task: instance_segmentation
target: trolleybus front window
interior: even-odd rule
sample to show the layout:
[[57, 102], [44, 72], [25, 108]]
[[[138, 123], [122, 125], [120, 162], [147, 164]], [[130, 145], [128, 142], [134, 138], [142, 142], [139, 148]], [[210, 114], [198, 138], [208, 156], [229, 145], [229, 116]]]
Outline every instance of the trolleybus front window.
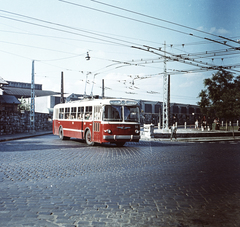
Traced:
[[106, 121], [116, 121], [121, 122], [123, 120], [122, 115], [122, 106], [108, 105], [106, 105], [104, 109], [103, 120]]
[[139, 122], [139, 108], [135, 106], [134, 107], [132, 106], [124, 106], [124, 120], [127, 122]]

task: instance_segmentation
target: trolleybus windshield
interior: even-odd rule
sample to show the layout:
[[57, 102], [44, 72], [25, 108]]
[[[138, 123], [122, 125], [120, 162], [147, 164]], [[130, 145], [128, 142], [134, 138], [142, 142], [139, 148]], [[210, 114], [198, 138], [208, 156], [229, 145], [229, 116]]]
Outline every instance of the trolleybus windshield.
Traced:
[[139, 108], [135, 106], [126, 106], [110, 105], [106, 105], [104, 108], [103, 117], [103, 121], [111, 121], [122, 122], [123, 120], [123, 112], [124, 114], [124, 121], [129, 122], [139, 122]]

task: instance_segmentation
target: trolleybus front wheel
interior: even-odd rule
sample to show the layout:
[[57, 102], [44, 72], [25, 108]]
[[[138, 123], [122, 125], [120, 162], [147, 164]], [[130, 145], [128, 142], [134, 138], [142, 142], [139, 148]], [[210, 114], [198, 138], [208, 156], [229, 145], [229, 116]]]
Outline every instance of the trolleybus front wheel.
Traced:
[[115, 144], [119, 147], [123, 147], [125, 143], [126, 142], [116, 142]]
[[94, 142], [92, 142], [91, 135], [91, 133], [89, 129], [86, 133], [85, 140], [87, 144], [87, 145], [92, 146], [94, 145]]

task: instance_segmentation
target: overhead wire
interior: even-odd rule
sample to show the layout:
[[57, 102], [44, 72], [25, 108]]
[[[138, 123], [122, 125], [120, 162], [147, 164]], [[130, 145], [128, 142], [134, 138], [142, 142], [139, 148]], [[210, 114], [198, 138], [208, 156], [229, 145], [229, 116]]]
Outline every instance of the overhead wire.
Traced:
[[[52, 22], [28, 16], [16, 13], [10, 12], [11, 11], [0, 10], [0, 12], [2, 12], [17, 16], [23, 17], [27, 19], [34, 20], [39, 22], [48, 24], [60, 27], [66, 29], [68, 29], [89, 34], [91, 34], [89, 35], [86, 35], [62, 29], [48, 26], [27, 21], [22, 20], [15, 18], [8, 17], [6, 16], [0, 15], [0, 17], [16, 21], [33, 25], [41, 27], [55, 30], [59, 31], [76, 35], [81, 36], [88, 38], [100, 40], [106, 42], [108, 42], [112, 44], [125, 46], [129, 47], [131, 45], [141, 45], [136, 43], [123, 40], [118, 38], [114, 38], [109, 36], [103, 35], [99, 33], [89, 31], [64, 25], [57, 23]], [[90, 35], [102, 37], [106, 39], [98, 38], [91, 36]], [[110, 41], [113, 40], [115, 41]]]
[[[107, 11], [87, 6], [81, 4], [68, 1], [64, 0], [58, 0], [61, 2], [69, 4], [80, 7], [92, 10], [103, 13], [130, 20], [153, 26], [165, 29], [179, 33], [190, 36], [198, 38], [207, 40], [213, 42], [221, 44], [227, 46], [232, 47], [234, 47], [230, 45], [225, 41], [222, 42], [205, 37], [201, 37], [201, 36], [179, 30], [171, 28], [156, 24], [141, 20], [133, 18], [126, 16], [121, 15]], [[224, 38], [222, 35], [221, 38]], [[193, 29], [191, 28], [189, 27], [189, 29]], [[142, 17], [144, 15], [143, 13]], [[211, 35], [213, 34], [211, 33], [210, 33]], [[221, 36], [216, 36], [219, 37]], [[239, 44], [238, 41], [237, 43]], [[186, 25], [185, 27], [187, 27]], [[229, 38], [228, 40], [230, 40]]]
[[[141, 13], [131, 10], [116, 6], [99, 1], [95, 0], [89, 0], [91, 1], [100, 4], [110, 7], [118, 9], [124, 11], [132, 13], [138, 15], [153, 19], [167, 23], [181, 27], [185, 28], [202, 33], [216, 37], [220, 38], [225, 39], [232, 42], [237, 43], [239, 44], [240, 43], [236, 41], [226, 37], [216, 35], [212, 33], [207, 32], [202, 30], [196, 29], [189, 26], [183, 25], [178, 23], [163, 19], [151, 16]], [[58, 1], [62, 1], [64, 0], [60, 0]]]
[[[191, 65], [202, 68], [202, 69], [211, 70], [226, 69], [230, 69], [231, 71], [240, 72], [240, 71], [232, 69], [227, 66], [218, 66], [214, 64], [200, 61], [196, 61], [196, 60], [192, 58], [192, 59], [188, 57], [182, 56], [179, 53], [178, 55], [165, 51], [161, 50], [161, 48], [157, 48], [144, 45], [144, 47], [148, 49], [146, 49], [139, 47], [132, 46], [134, 48], [150, 52], [157, 55], [164, 57], [167, 59], [174, 61], [180, 62], [186, 64]], [[156, 50], [155, 51], [150, 51], [150, 49]], [[155, 52], [156, 51], [161, 52], [163, 53], [159, 53]], [[171, 56], [167, 56], [164, 54], [167, 54]]]
[[[17, 21], [34, 25], [46, 28], [68, 33], [77, 35], [81, 35], [81, 36], [93, 39], [97, 39], [107, 43], [110, 43], [114, 45], [121, 45], [129, 47], [129, 45], [135, 45], [135, 44], [132, 43], [125, 40], [117, 39], [120, 42], [111, 41], [111, 39], [117, 40], [116, 39], [108, 36], [104, 36], [93, 32], [87, 32], [88, 33], [92, 35], [100, 36], [106, 38], [107, 38], [107, 40], [80, 34], [75, 32], [65, 30], [48, 26], [34, 23], [27, 21], [20, 20], [15, 18], [9, 18], [2, 16], [1, 17]], [[60, 26], [69, 29], [78, 30], [76, 31], [86, 32], [80, 29], [74, 28], [72, 27], [59, 24], [34, 18], [18, 14], [15, 15], [20, 16], [22, 16], [27, 18], [30, 19], [36, 20], [42, 23], [48, 23], [55, 26]], [[204, 38], [199, 36], [199, 38], [205, 39], [210, 42], [213, 42], [221, 44], [228, 46], [232, 48], [236, 48], [229, 45], [224, 42], [223, 43], [217, 40], [213, 40], [208, 38]], [[132, 20], [151, 25], [157, 26], [159, 27], [164, 28], [166, 27], [150, 23], [135, 19], [132, 18]], [[173, 29], [168, 29], [176, 32], [180, 32], [181, 34], [181, 31]], [[182, 33], [193, 36], [196, 36], [191, 33], [186, 33]], [[129, 63], [125, 62], [123, 63], [126, 65], [134, 65]], [[129, 18], [124, 16], [120, 16], [127, 19], [131, 19]], [[185, 60], [191, 60], [189, 59], [180, 59], [184, 61]], [[173, 58], [168, 58], [169, 60], [173, 60]], [[201, 64], [205, 65], [206, 67], [206, 64], [201, 62]], [[66, 2], [69, 3], [69, 2], [61, 0], [62, 2]], [[190, 59], [194, 61], [196, 60], [194, 59]], [[189, 62], [188, 62], [188, 64], [193, 64]], [[84, 6], [86, 8], [90, 8], [85, 6]], [[141, 44], [136, 44], [136, 45], [140, 45]], [[6, 13], [10, 13], [12, 12], [8, 12]], [[2, 10], [0, 10], [0, 11], [4, 11]], [[102, 12], [102, 10], [99, 11]], [[119, 16], [121, 15], [116, 15]]]

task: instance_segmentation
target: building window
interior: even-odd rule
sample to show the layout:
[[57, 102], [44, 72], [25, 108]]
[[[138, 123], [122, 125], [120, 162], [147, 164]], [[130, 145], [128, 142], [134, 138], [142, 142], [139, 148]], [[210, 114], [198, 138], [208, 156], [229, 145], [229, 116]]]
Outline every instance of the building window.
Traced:
[[152, 113], [152, 105], [150, 104], [145, 104], [145, 113]]
[[161, 105], [155, 105], [155, 113], [157, 113], [161, 112]]
[[185, 107], [181, 107], [181, 113], [185, 113], [186, 115], [187, 111], [187, 108]]
[[179, 110], [178, 106], [173, 106], [173, 113], [177, 114], [178, 112], [179, 114]]
[[189, 114], [195, 113], [195, 112], [193, 107], [189, 107]]

